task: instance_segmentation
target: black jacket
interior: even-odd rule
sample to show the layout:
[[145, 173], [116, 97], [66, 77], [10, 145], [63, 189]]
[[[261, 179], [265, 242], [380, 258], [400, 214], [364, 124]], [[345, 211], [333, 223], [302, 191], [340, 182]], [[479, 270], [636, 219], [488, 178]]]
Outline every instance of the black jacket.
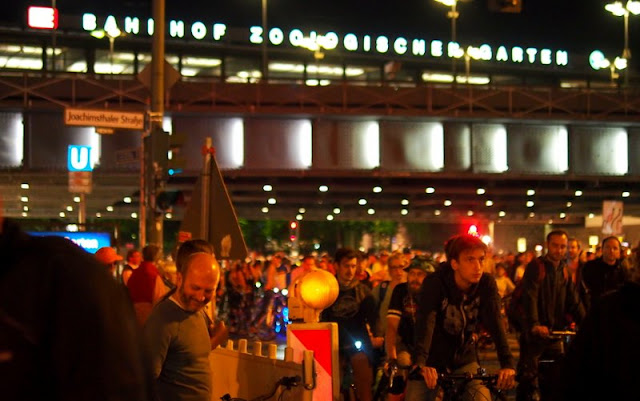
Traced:
[[600, 257], [588, 262], [584, 265], [582, 277], [583, 283], [587, 290], [588, 298], [588, 303], [587, 307], [589, 307], [601, 297], [606, 292], [615, 290], [621, 287], [629, 276], [625, 268], [621, 266], [621, 260], [618, 260], [613, 266], [608, 264], [603, 261], [602, 257]]
[[138, 332], [132, 308], [121, 285], [108, 275], [106, 267], [99, 264], [95, 258], [69, 241], [59, 237], [31, 237], [20, 231], [16, 225], [6, 219], [0, 235], [0, 319], [0, 398], [8, 400], [59, 400], [70, 401], [103, 400], [136, 401], [149, 399], [152, 385], [151, 375], [142, 355]]
[[[530, 262], [526, 269], [522, 283], [523, 289], [522, 300], [525, 312], [524, 327], [524, 332], [528, 334], [533, 326], [542, 325], [554, 330], [563, 330], [570, 320], [578, 323], [584, 318], [585, 312], [583, 305], [579, 301], [575, 288], [569, 276], [564, 260], [560, 262], [558, 268], [554, 268], [551, 262], [544, 256]], [[545, 270], [542, 281], [539, 280], [540, 274], [539, 263], [543, 263]]]
[[640, 361], [640, 347], [637, 343], [640, 336], [640, 314], [637, 309], [640, 304], [640, 284], [628, 282], [620, 289], [604, 296], [590, 310], [579, 331], [568, 350], [562, 371], [563, 393], [557, 399], [570, 400], [638, 400], [638, 361]]
[[440, 371], [457, 368], [473, 362], [478, 362], [473, 334], [477, 332], [479, 323], [488, 330], [495, 342], [501, 368], [514, 368], [514, 360], [509, 348], [505, 332], [500, 319], [500, 300], [494, 278], [488, 274], [483, 274], [479, 283], [475, 285], [465, 294], [459, 290], [454, 281], [454, 272], [448, 264], [424, 279], [418, 299], [418, 313], [416, 321], [416, 349], [415, 362], [420, 365], [433, 367]]

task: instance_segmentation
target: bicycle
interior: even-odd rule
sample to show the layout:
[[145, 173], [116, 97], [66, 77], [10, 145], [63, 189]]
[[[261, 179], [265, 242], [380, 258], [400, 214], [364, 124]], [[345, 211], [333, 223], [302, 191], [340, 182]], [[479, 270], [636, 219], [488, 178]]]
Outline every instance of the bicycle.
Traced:
[[480, 381], [484, 387], [488, 388], [490, 395], [490, 400], [497, 401], [495, 400], [507, 401], [507, 396], [503, 391], [497, 388], [498, 374], [488, 374], [484, 368], [478, 368], [477, 374], [467, 373], [455, 374], [443, 373], [439, 374], [438, 383], [443, 391], [442, 401], [462, 401], [465, 393], [468, 392], [467, 385], [473, 381]]
[[280, 393], [279, 400], [281, 400], [286, 391], [289, 391], [293, 388], [299, 386], [303, 379], [299, 376], [285, 376], [278, 380], [275, 385], [272, 391], [263, 395], [257, 397], [249, 400], [242, 398], [232, 397], [228, 394], [223, 395], [220, 399], [223, 401], [265, 401], [271, 399], [276, 393], [281, 386], [286, 388]]
[[557, 389], [557, 384], [555, 381], [559, 375], [559, 363], [565, 354], [565, 349], [577, 333], [574, 331], [551, 331], [546, 340], [550, 342], [560, 342], [555, 353], [542, 355], [538, 362], [538, 382], [541, 400], [549, 401], [553, 399], [553, 394], [555, 394]]

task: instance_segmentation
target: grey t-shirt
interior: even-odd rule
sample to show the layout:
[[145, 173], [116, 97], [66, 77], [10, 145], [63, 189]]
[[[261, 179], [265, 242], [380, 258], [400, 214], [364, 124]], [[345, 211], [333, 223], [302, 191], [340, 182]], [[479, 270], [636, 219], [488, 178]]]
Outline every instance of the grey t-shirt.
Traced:
[[170, 298], [166, 298], [156, 305], [145, 325], [144, 332], [152, 360], [153, 372], [157, 382], [159, 400], [164, 401], [209, 401], [211, 397], [211, 375], [208, 357], [211, 349], [206, 320], [203, 311], [195, 312], [186, 311]]

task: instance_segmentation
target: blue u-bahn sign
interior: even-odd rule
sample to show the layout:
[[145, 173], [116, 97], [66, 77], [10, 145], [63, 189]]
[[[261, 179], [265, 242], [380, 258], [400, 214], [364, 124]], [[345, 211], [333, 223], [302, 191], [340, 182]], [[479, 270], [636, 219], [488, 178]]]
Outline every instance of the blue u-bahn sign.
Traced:
[[92, 171], [91, 160], [91, 146], [73, 145], [68, 145], [68, 171], [73, 172]]

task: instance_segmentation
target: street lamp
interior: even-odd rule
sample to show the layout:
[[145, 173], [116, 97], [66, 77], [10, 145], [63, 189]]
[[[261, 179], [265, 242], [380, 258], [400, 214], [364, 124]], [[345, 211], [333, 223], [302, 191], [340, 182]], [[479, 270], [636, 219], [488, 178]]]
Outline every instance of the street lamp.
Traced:
[[[452, 8], [447, 14], [447, 18], [451, 19], [451, 42], [456, 44], [457, 38], [456, 39], [457, 28], [456, 24], [459, 16], [459, 12], [457, 10], [457, 4], [459, 0], [436, 0], [436, 1]], [[455, 83], [456, 69], [456, 58], [452, 56], [452, 70], [454, 78]]]
[[267, 45], [268, 38], [267, 27], [267, 0], [261, 0], [261, 6], [262, 28], [263, 32], [262, 51], [262, 79], [266, 81], [268, 78], [268, 68]]
[[112, 26], [105, 30], [95, 30], [91, 32], [91, 36], [92, 36], [98, 39], [102, 39], [106, 36], [108, 38], [110, 47], [109, 49], [110, 73], [113, 74], [113, 67], [114, 45], [115, 39], [123, 35], [122, 31], [116, 26]]
[[594, 70], [598, 70], [609, 69], [610, 71], [611, 81], [614, 85], [615, 80], [619, 78], [619, 73], [616, 71], [621, 71], [627, 68], [628, 64], [628, 60], [623, 57], [616, 57], [613, 62], [606, 58], [602, 52], [598, 50], [591, 52], [589, 59], [589, 63]]
[[[620, 1], [616, 1], [612, 3], [605, 5], [605, 9], [615, 16], [620, 16], [624, 18], [624, 47], [622, 57], [627, 60], [630, 60], [631, 56], [631, 52], [629, 46], [629, 14], [637, 15], [640, 14], [640, 1], [627, 0], [625, 5]], [[628, 85], [629, 73], [628, 70], [625, 74], [625, 85]]]

